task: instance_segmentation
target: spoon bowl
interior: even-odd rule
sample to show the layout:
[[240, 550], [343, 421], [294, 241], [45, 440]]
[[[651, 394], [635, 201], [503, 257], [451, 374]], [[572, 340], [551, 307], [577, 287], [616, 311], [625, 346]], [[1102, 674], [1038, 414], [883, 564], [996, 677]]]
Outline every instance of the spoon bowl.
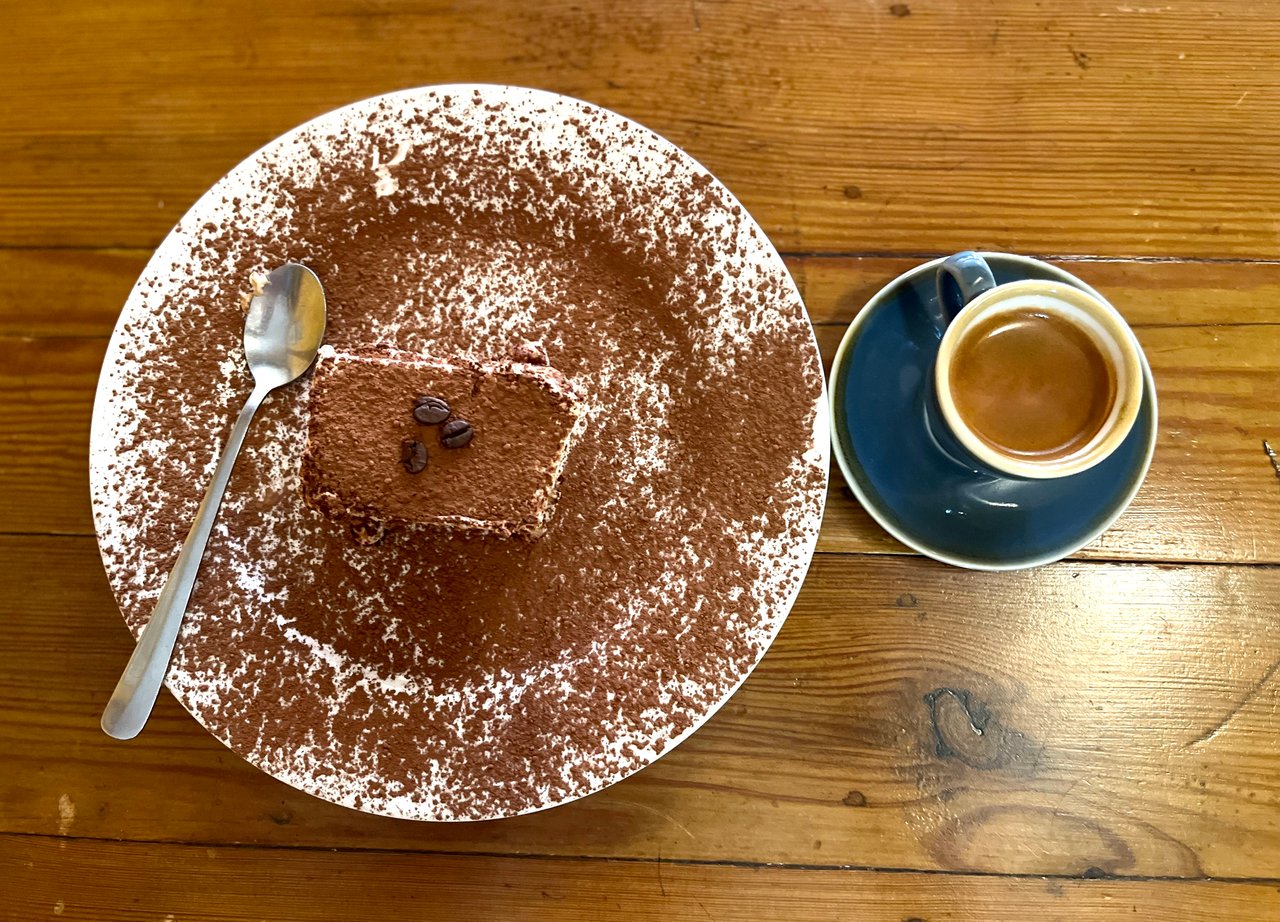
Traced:
[[244, 348], [248, 364], [257, 386], [270, 390], [291, 382], [299, 377], [309, 368], [324, 337], [326, 321], [325, 294], [319, 278], [308, 267], [295, 263], [287, 263], [270, 273], [261, 293], [251, 300], [244, 329]]

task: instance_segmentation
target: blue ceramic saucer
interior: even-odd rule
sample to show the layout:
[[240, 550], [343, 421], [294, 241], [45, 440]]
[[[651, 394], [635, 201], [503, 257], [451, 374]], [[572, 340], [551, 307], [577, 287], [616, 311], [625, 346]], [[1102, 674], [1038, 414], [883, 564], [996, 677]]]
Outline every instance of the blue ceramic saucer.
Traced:
[[[835, 455], [846, 481], [871, 516], [900, 541], [924, 554], [949, 564], [976, 569], [1005, 570], [1039, 566], [1068, 556], [1094, 540], [1118, 518], [1140, 488], [1153, 456], [1157, 426], [1156, 393], [1150, 369], [1143, 355], [1145, 385], [1141, 411], [1128, 437], [1110, 457], [1085, 472], [1053, 480], [1027, 480], [1003, 477], [965, 467], [943, 453], [925, 431], [923, 395], [939, 345], [939, 336], [928, 318], [927, 303], [936, 299], [935, 273], [942, 259], [923, 264], [895, 279], [873, 297], [849, 326], [834, 359], [830, 381]], [[983, 253], [999, 284], [1032, 277], [1069, 283], [1105, 301], [1099, 293], [1069, 273], [1041, 261], [1011, 254]]]

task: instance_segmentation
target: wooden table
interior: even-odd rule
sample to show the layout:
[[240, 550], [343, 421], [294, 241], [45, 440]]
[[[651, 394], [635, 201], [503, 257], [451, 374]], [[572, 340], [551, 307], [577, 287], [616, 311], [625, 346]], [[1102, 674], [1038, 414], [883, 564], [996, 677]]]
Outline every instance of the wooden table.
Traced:
[[[5, 4], [0, 26], [0, 707], [0, 911], [6, 919], [854, 919], [858, 920], [1280, 918], [1280, 475], [1263, 442], [1280, 447], [1280, 4], [1205, 0], [711, 2], [414, 4], [355, 0], [215, 4], [66, 2]], [[956, 570], [912, 555], [879, 530], [835, 480], [817, 559], [795, 610], [760, 669], [708, 726], [659, 764], [598, 796], [536, 816], [476, 825], [422, 825], [363, 815], [299, 794], [240, 762], [164, 695], [145, 735], [126, 745], [101, 734], [97, 718], [130, 648], [95, 550], [85, 477], [90, 402], [106, 338], [134, 278], [172, 223], [209, 184], [259, 145], [305, 119], [354, 99], [405, 86], [459, 81], [514, 82], [581, 96], [631, 116], [684, 146], [735, 191], [788, 257], [828, 356], [860, 304], [888, 278], [925, 258], [975, 246], [1053, 258], [1108, 294], [1134, 324], [1159, 381], [1162, 432], [1149, 481], [1120, 523], [1074, 560], [1005, 576]]]

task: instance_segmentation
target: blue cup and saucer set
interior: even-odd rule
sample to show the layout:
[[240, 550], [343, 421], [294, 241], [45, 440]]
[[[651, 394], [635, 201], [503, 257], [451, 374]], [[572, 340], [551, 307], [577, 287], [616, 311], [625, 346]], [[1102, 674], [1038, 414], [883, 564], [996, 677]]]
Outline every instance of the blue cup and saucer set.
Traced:
[[[980, 570], [1012, 570], [1043, 565], [1070, 555], [1096, 539], [1118, 518], [1139, 490], [1152, 460], [1157, 432], [1157, 395], [1149, 365], [1127, 323], [1099, 292], [1064, 270], [1034, 258], [1004, 253], [965, 252], [919, 265], [890, 282], [872, 298], [849, 325], [833, 361], [830, 377], [834, 454], [848, 485], [869, 514], [896, 539], [921, 553], [948, 564]], [[1036, 338], [1018, 340], [1021, 319], [1027, 316], [1088, 340], [1092, 366], [1073, 365], [1073, 352], [1038, 351]], [[1054, 425], [1085, 425], [1070, 443], [1052, 449], [1021, 450], [1012, 440], [1018, 425], [1042, 430], [1055, 446]], [[1022, 386], [1022, 378], [965, 377], [983, 372], [979, 349], [1004, 349], [1002, 361], [1032, 372], [1033, 385]], [[1086, 421], [1073, 401], [1096, 365], [1109, 388]], [[1026, 403], [1031, 399], [1063, 401], [1063, 406]], [[1011, 333], [996, 347], [994, 336], [1007, 328]], [[1046, 367], [1034, 366], [1042, 353], [1050, 358]], [[1011, 426], [1009, 440], [999, 433]]]

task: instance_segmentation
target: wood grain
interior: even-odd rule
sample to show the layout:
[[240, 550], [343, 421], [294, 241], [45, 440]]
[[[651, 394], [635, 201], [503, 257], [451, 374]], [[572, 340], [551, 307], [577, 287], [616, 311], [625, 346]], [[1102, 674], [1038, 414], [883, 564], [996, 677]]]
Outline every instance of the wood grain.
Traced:
[[[1280, 6], [1230, 0], [909, 2], [666, 0], [640, 4], [332, 0], [192, 5], [175, 0], [108, 3], [7, 4], [0, 44], [0, 430], [0, 919], [327, 920], [386, 918], [1028, 920], [1280, 918], [1280, 485], [1261, 440], [1280, 448], [1280, 164]], [[150, 250], [208, 185], [260, 145], [306, 119], [361, 97], [411, 86], [462, 80], [525, 84], [577, 95], [637, 119], [682, 145], [730, 186], [788, 257], [829, 360], [843, 328], [875, 289], [922, 259], [972, 247], [1051, 255], [1106, 293], [1136, 327], [1158, 377], [1163, 423], [1152, 475], [1128, 514], [1080, 559], [1017, 575], [962, 572], [909, 555], [834, 484], [813, 573], [777, 643], [741, 691], [696, 736], [646, 771], [586, 801], [511, 821], [443, 827], [390, 821], [319, 802], [258, 773], [211, 738], [166, 694], [144, 736], [126, 745], [102, 736], [96, 720], [130, 648], [91, 539], [85, 456], [91, 400], [107, 335]]]
[[498, 822], [454, 825], [417, 824], [363, 815], [296, 792], [251, 768], [204, 733], [167, 694], [143, 736], [125, 745], [102, 735], [97, 718], [131, 645], [104, 581], [91, 538], [0, 538], [0, 584], [23, 587], [0, 598], [0, 832], [193, 842], [635, 858], [646, 857], [1065, 875], [1271, 877], [1280, 843], [1280, 674], [1280, 568], [1228, 566], [1155, 567], [1077, 562], [1016, 574], [977, 574], [909, 558], [820, 556], [779, 639], [741, 691], [692, 739], [650, 768], [603, 793], [552, 811]]
[[87, 447], [96, 381], [107, 341], [99, 338], [0, 339], [0, 532], [91, 534], [93, 529], [89, 501]]
[[105, 337], [109, 335], [134, 283], [150, 257], [150, 251], [126, 250], [29, 248], [25, 249], [0, 249], [0, 337]]
[[957, 922], [961, 920], [1071, 922], [1144, 919], [1210, 920], [1274, 918], [1280, 911], [1280, 889], [1269, 883], [1050, 880], [909, 873], [886, 875], [854, 870], [722, 867], [654, 861], [629, 863], [385, 853], [213, 848], [0, 836], [0, 876], [11, 888], [0, 911], [5, 919], [132, 920], [215, 918], [229, 922], [335, 922], [404, 917], [408, 907], [415, 920], [493, 919], [658, 922], [674, 919], [737, 919], [749, 905], [751, 919], [814, 922], [857, 919], [861, 922]]
[[[1155, 372], [1161, 405], [1160, 439], [1150, 477], [1127, 515], [1082, 554], [1099, 559], [1280, 562], [1280, 481], [1261, 445], [1265, 438], [1280, 446], [1274, 407], [1280, 379], [1280, 324], [1250, 324], [1238, 326], [1150, 326], [1137, 329]], [[97, 338], [0, 339], [0, 479], [0, 532], [92, 534], [84, 453], [96, 379], [106, 342]], [[833, 466], [833, 486], [819, 549], [836, 552], [905, 552], [845, 491]], [[843, 326], [820, 325], [819, 343], [828, 364], [843, 332]], [[74, 329], [95, 312], [88, 307], [67, 324]]]
[[0, 245], [152, 246], [206, 187], [259, 145], [308, 118], [358, 98], [407, 86], [464, 81], [528, 84], [561, 91], [618, 109], [685, 146], [733, 189], [782, 248], [799, 251], [937, 253], [973, 246], [1035, 253], [1275, 258], [1280, 172], [1273, 154], [1280, 140], [1280, 8], [1220, 0], [1135, 5], [1093, 0], [1063, 6], [1030, 0], [897, 4], [815, 0], [793, 15], [775, 1], [667, 2], [603, 6], [569, 1], [385, 6], [345, 0], [190, 5], [176, 0], [147, 0], [119, 8], [76, 2], [12, 5], [0, 41], [0, 81], [12, 103], [0, 111]]

